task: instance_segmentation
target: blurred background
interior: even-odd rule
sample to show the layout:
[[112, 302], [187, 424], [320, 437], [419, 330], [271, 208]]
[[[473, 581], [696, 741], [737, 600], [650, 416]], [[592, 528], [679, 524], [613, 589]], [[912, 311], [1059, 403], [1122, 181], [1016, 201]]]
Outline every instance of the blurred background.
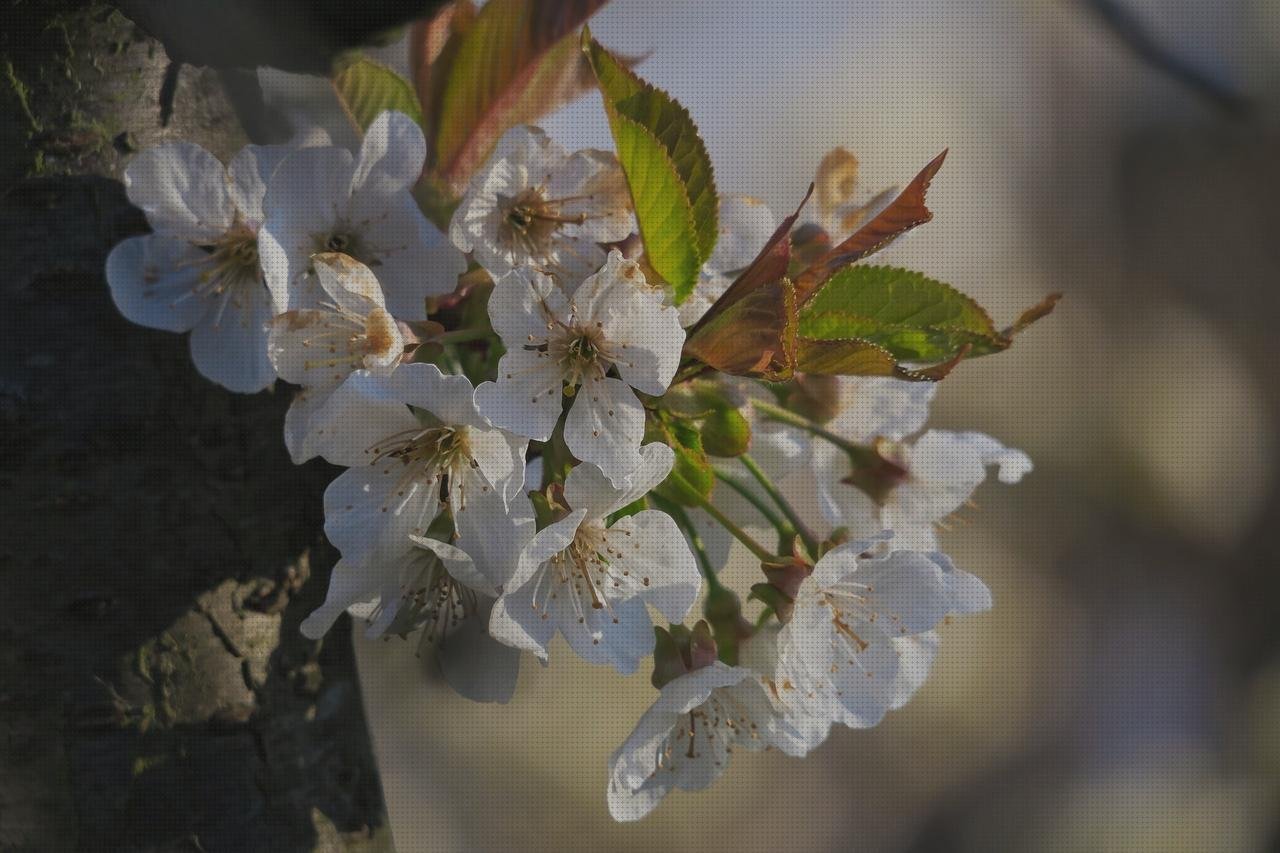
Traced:
[[[840, 144], [857, 154], [867, 191], [904, 182], [943, 147], [952, 151], [929, 197], [936, 218], [881, 256], [950, 282], [988, 306], [1001, 324], [1055, 289], [1067, 298], [1007, 354], [964, 364], [939, 388], [933, 426], [985, 431], [1032, 454], [1037, 471], [1017, 488], [988, 483], [943, 546], [994, 589], [996, 609], [947, 627], [937, 669], [914, 701], [871, 731], [839, 730], [807, 760], [738, 754], [730, 772], [708, 792], [675, 795], [640, 825], [614, 825], [605, 808], [606, 761], [654, 696], [645, 673], [626, 679], [555, 649], [550, 669], [527, 665], [510, 706], [475, 706], [423, 677], [407, 643], [359, 643], [360, 668], [396, 844], [400, 850], [493, 850], [1248, 851], [1280, 848], [1280, 581], [1273, 532], [1280, 524], [1276, 458], [1280, 292], [1280, 5], [1273, 0], [1058, 0], [934, 0], [785, 3], [614, 0], [591, 23], [597, 37], [617, 52], [647, 56], [639, 72], [686, 104], [706, 137], [721, 191], [761, 196], [781, 215], [795, 208], [825, 151]], [[569, 147], [610, 144], [598, 101], [589, 96], [549, 119], [547, 129]], [[295, 79], [267, 76], [268, 93], [283, 103], [308, 98]], [[404, 68], [403, 44], [379, 50], [381, 59]]]

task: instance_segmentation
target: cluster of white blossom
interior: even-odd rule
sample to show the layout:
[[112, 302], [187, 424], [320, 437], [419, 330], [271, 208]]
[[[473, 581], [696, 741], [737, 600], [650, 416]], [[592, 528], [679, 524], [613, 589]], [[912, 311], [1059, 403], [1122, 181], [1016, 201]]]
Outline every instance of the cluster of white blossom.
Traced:
[[[651, 494], [675, 468], [678, 453], [647, 429], [650, 411], [678, 377], [685, 335], [764, 245], [778, 223], [755, 199], [727, 198], [720, 203], [720, 239], [692, 296], [676, 307], [667, 289], [647, 279], [626, 179], [612, 153], [566, 152], [533, 127], [509, 131], [458, 205], [447, 236], [422, 215], [411, 193], [427, 155], [421, 131], [407, 116], [385, 112], [368, 128], [357, 156], [322, 139], [296, 147], [248, 147], [226, 167], [197, 145], [169, 144], [138, 154], [126, 173], [129, 198], [144, 210], [154, 233], [124, 241], [110, 254], [106, 274], [119, 311], [139, 325], [189, 334], [192, 357], [201, 374], [235, 392], [256, 392], [280, 378], [299, 387], [285, 422], [285, 443], [297, 464], [317, 456], [346, 469], [325, 491], [325, 533], [341, 554], [324, 603], [302, 626], [308, 636], [320, 638], [344, 611], [367, 621], [371, 637], [420, 633], [453, 689], [479, 701], [507, 701], [513, 694], [522, 650], [546, 662], [556, 632], [582, 658], [632, 674], [666, 635], [660, 695], [612, 760], [608, 785], [609, 809], [619, 821], [643, 817], [672, 789], [703, 789], [723, 771], [734, 748], [803, 755], [824, 741], [833, 724], [867, 728], [907, 700], [927, 676], [945, 617], [985, 610], [992, 603], [985, 585], [940, 554], [934, 530], [971, 497], [993, 465], [1007, 484], [1031, 470], [1028, 457], [981, 434], [923, 431], [934, 386], [888, 378], [841, 378], [827, 383], [821, 415], [801, 415], [761, 384], [729, 377], [699, 378], [741, 415], [752, 436], [749, 456], [717, 458], [715, 501], [687, 507]], [[652, 610], [678, 627], [725, 562], [714, 543], [764, 526], [795, 546], [764, 562], [770, 620], [744, 622], [733, 666], [708, 649], [706, 627], [654, 631]], [[489, 274], [490, 347], [503, 353], [488, 376], [470, 375], [415, 357], [427, 332], [428, 299], [453, 293], [470, 261]], [[552, 454], [572, 469], [548, 467]]]

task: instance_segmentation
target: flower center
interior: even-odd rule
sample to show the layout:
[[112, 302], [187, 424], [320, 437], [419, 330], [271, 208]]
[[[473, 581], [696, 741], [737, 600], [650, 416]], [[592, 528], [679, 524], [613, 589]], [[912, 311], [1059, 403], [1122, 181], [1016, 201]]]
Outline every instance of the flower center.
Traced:
[[541, 187], [529, 187], [514, 196], [498, 196], [499, 209], [502, 213], [502, 229], [507, 242], [520, 247], [532, 255], [541, 255], [552, 237], [564, 224], [581, 224], [587, 220], [584, 213], [568, 216], [562, 212], [562, 204], [575, 199], [548, 199]]
[[375, 365], [390, 366], [400, 357], [398, 330], [392, 317], [382, 309], [373, 306], [367, 318], [336, 305], [323, 302], [322, 307], [329, 309], [324, 322], [316, 322], [313, 315], [306, 312], [293, 312], [283, 315], [291, 331], [316, 326], [301, 343], [316, 354], [305, 362], [306, 369], [329, 368], [336, 370], [331, 379], [340, 382], [346, 375], [346, 371]]
[[217, 301], [215, 324], [219, 323], [228, 304], [244, 309], [253, 294], [253, 288], [262, 288], [256, 233], [244, 223], [238, 221], [211, 243], [202, 247], [209, 254], [201, 263], [202, 268], [195, 286], [183, 299], [193, 296], [206, 297]]
[[337, 225], [332, 231], [314, 236], [314, 241], [317, 253], [330, 252], [342, 253], [368, 267], [375, 267], [380, 265], [378, 254], [357, 231], [344, 225]]
[[[431, 487], [439, 483], [441, 499], [447, 503], [455, 499], [459, 505], [453, 507], [455, 513], [465, 505], [464, 472], [478, 466], [471, 452], [467, 428], [456, 426], [427, 426], [421, 429], [407, 431], [387, 437], [366, 452], [373, 454], [373, 465], [383, 464], [390, 465], [383, 473], [390, 473], [395, 461], [404, 467], [393, 494], [397, 498], [403, 498], [413, 485]], [[423, 519], [424, 525], [431, 519]]]
[[259, 260], [256, 234], [244, 224], [237, 222], [205, 249], [209, 252], [208, 266], [201, 274], [201, 292], [206, 295], [216, 295], [248, 283], [257, 284], [259, 280]]
[[697, 760], [706, 756], [719, 768], [733, 751], [735, 744], [742, 740], [753, 741], [761, 739], [758, 727], [749, 709], [729, 689], [716, 688], [706, 701], [687, 713], [687, 724], [677, 724], [668, 737], [658, 755], [657, 766], [653, 775], [664, 771], [677, 772], [682, 759]]
[[418, 655], [429, 646], [438, 646], [478, 609], [478, 600], [475, 592], [460, 583], [450, 575], [437, 555], [420, 550], [412, 559], [416, 574], [402, 588], [400, 607], [388, 631], [403, 635], [421, 627], [421, 632], [418, 645]]
[[[580, 526], [572, 543], [548, 561], [536, 582], [533, 595], [533, 607], [545, 618], [549, 617], [552, 602], [564, 595], [579, 623], [585, 623], [590, 613], [603, 610], [615, 625], [620, 621], [612, 607], [613, 600], [630, 595], [651, 584], [649, 576], [637, 577], [624, 565], [620, 548], [626, 544], [611, 543], [605, 528], [596, 523], [586, 522]], [[622, 530], [621, 535], [631, 537], [631, 530]]]
[[559, 366], [567, 386], [564, 392], [571, 397], [576, 388], [585, 381], [593, 381], [604, 377], [615, 360], [604, 339], [602, 329], [597, 326], [577, 325], [564, 326], [556, 331], [548, 341], [548, 354]]
[[852, 472], [840, 481], [859, 489], [869, 496], [879, 505], [884, 505], [893, 489], [911, 478], [901, 446], [878, 437], [871, 448], [860, 449], [855, 459]]

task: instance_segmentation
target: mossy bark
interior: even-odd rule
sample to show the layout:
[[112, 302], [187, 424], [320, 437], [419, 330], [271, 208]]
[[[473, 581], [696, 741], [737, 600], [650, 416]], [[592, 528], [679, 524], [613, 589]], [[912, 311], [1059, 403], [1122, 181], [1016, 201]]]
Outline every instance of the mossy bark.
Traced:
[[279, 434], [288, 394], [232, 395], [193, 371], [183, 337], [130, 326], [113, 308], [100, 270], [115, 241], [146, 228], [117, 180], [131, 150], [167, 138], [191, 139], [225, 158], [245, 141], [213, 70], [183, 69], [169, 128], [159, 127], [159, 91], [169, 64], [164, 49], [101, 4], [19, 3], [8, 11], [0, 57], [6, 80], [0, 106], [0, 251], [9, 267], [0, 280], [0, 577], [5, 595], [0, 630], [0, 847], [6, 850], [387, 850], [390, 840], [345, 622], [322, 645], [302, 638], [297, 625], [322, 600], [334, 554], [322, 538], [322, 490], [334, 472], [322, 464], [291, 465]]

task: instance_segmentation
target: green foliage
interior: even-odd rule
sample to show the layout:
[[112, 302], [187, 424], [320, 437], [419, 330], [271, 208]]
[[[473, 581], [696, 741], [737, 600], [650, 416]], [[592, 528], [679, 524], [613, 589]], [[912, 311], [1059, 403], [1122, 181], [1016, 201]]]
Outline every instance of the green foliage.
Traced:
[[650, 266], [672, 287], [677, 304], [693, 292], [701, 267], [714, 248], [718, 233], [718, 202], [710, 159], [688, 111], [670, 96], [642, 80], [592, 38], [584, 28], [583, 47], [598, 82], [619, 159], [626, 175]]
[[381, 112], [389, 110], [399, 111], [411, 117], [421, 126], [423, 118], [417, 97], [409, 83], [387, 67], [361, 57], [344, 64], [332, 75], [332, 84], [342, 106], [358, 130], [364, 132]]
[[1010, 341], [996, 330], [986, 312], [968, 297], [948, 285], [912, 271], [894, 267], [858, 265], [841, 268], [828, 279], [799, 312], [799, 336], [816, 341], [844, 341], [855, 339], [882, 347], [899, 360], [936, 361], [950, 358], [967, 346], [971, 355], [983, 355], [1007, 348]]

